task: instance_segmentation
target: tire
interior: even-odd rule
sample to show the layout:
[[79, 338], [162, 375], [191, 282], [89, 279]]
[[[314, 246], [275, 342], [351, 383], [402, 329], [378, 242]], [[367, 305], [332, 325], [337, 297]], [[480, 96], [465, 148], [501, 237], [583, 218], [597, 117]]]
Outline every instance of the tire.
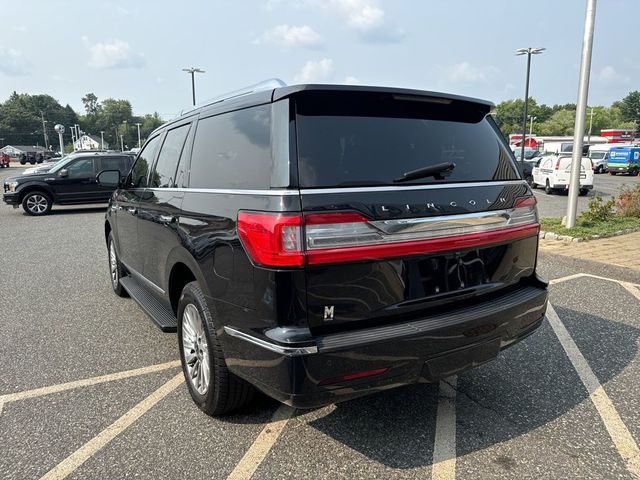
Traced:
[[21, 165], [25, 165], [26, 164], [26, 160], [21, 159], [20, 162]]
[[27, 214], [34, 216], [42, 216], [50, 213], [52, 205], [51, 197], [47, 193], [40, 191], [30, 191], [22, 198], [22, 207]]
[[608, 175], [613, 176], [617, 175], [616, 174], [615, 172], [610, 171], [609, 170]]
[[589, 190], [587, 189], [580, 189], [579, 191], [579, 195], [582, 196], [586, 196], [588, 194]]
[[125, 298], [130, 296], [120, 283], [120, 279], [127, 275], [126, 271], [119, 259], [116, 250], [112, 232], [110, 232], [107, 241], [108, 262], [111, 284], [114, 293], [120, 297]]
[[[212, 315], [208, 307], [203, 292], [195, 280], [184, 287], [179, 301], [177, 315], [178, 321], [177, 332], [180, 355], [183, 371], [190, 395], [198, 407], [206, 414], [212, 416], [225, 414], [241, 408], [251, 400], [255, 392], [254, 387], [233, 374], [228, 370], [220, 344], [215, 332]], [[186, 359], [185, 350], [189, 356], [189, 360]]]
[[35, 159], [30, 159], [29, 162], [31, 165], [35, 165], [36, 163]]
[[533, 176], [531, 175], [529, 175], [525, 177], [525, 179], [527, 183], [530, 187], [532, 187], [534, 183], [533, 182]]
[[553, 194], [553, 190], [550, 186], [549, 180], [547, 178], [546, 182], [544, 190], [545, 190], [545, 193], [549, 195]]

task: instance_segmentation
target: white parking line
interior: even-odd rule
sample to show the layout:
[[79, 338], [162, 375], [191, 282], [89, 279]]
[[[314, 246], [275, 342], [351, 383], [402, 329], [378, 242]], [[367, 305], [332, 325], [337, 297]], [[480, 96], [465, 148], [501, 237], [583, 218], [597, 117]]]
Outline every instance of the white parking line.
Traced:
[[182, 371], [164, 384], [105, 429], [61, 462], [41, 478], [41, 480], [60, 480], [65, 478], [72, 473], [85, 462], [131, 425], [139, 418], [170, 393], [184, 381], [184, 377]]
[[432, 468], [432, 480], [454, 480], [456, 473], [456, 395], [457, 377], [453, 376], [439, 382], [439, 390], [434, 445]]
[[631, 293], [636, 299], [640, 300], [640, 291], [638, 286], [634, 284], [627, 282], [620, 282], [621, 286]]
[[[178, 360], [125, 371], [89, 378], [76, 381], [49, 386], [0, 396], [0, 405], [7, 403], [51, 394], [82, 387], [90, 386], [106, 382], [123, 379], [157, 372], [176, 367], [180, 365], [180, 361]], [[0, 415], [2, 409], [0, 407]]]
[[295, 409], [282, 404], [274, 413], [269, 423], [266, 424], [263, 429], [240, 461], [229, 475], [226, 480], [246, 480], [250, 479], [271, 449], [280, 435], [286, 424], [293, 414]]
[[585, 359], [551, 304], [548, 304], [547, 318], [561, 344], [588, 392], [591, 400], [596, 408], [618, 452], [625, 462], [628, 470], [631, 474], [640, 479], [640, 449], [619, 415], [614, 405]]
[[[626, 286], [640, 288], [640, 284], [629, 282], [619, 280], [607, 277], [584, 273], [578, 273], [576, 274], [572, 274], [567, 276], [554, 279], [550, 280], [548, 284], [553, 285], [582, 277], [586, 277], [613, 282], [621, 285], [626, 288]], [[636, 293], [632, 293], [637, 297]]]

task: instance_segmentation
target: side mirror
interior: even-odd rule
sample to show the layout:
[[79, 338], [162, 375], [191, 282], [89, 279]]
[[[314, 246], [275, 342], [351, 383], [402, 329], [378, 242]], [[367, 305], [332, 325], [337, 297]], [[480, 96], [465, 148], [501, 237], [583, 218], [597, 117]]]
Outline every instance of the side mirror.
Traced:
[[103, 170], [97, 174], [96, 179], [98, 184], [103, 187], [110, 188], [118, 188], [121, 184], [121, 174], [119, 170]]
[[68, 177], [68, 170], [66, 169], [62, 169], [61, 171], [60, 169], [59, 175], [61, 178], [65, 178]]

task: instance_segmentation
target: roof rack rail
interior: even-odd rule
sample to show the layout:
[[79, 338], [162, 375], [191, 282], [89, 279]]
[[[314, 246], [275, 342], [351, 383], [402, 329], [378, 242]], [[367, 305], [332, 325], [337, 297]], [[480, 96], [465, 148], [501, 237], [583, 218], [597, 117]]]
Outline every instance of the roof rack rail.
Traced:
[[271, 78], [255, 84], [233, 91], [221, 95], [205, 101], [190, 108], [181, 110], [180, 115], [188, 113], [203, 107], [253, 93], [279, 88], [288, 86], [285, 82], [277, 78]]

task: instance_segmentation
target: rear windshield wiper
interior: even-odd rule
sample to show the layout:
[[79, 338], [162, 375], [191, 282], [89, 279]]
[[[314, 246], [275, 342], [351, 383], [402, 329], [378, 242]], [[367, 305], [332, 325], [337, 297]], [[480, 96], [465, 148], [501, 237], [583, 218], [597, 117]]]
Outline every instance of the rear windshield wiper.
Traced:
[[432, 176], [437, 180], [444, 180], [446, 176], [450, 175], [456, 165], [452, 162], [445, 162], [425, 167], [404, 173], [403, 175], [393, 180], [394, 183], [398, 183]]

